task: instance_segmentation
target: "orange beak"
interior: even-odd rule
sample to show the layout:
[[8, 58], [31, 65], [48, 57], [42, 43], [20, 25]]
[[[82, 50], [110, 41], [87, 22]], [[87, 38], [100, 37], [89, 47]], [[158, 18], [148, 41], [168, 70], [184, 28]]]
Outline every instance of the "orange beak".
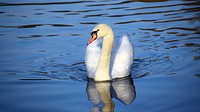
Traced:
[[97, 39], [97, 35], [93, 33], [90, 38], [87, 44], [88, 45], [92, 43], [93, 41]]

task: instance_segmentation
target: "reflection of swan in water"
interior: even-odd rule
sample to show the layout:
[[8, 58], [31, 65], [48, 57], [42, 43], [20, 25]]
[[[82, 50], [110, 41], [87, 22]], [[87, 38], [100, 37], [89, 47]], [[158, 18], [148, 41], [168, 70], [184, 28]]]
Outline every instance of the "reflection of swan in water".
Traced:
[[[87, 85], [87, 89], [86, 90], [88, 95], [88, 99], [93, 105], [93, 109], [92, 107], [91, 112], [113, 112], [114, 110], [114, 102], [112, 101], [112, 97], [113, 97], [118, 100], [127, 105], [127, 104], [131, 104], [132, 102], [135, 98], [136, 97], [135, 92], [135, 88], [133, 82], [133, 80], [129, 77], [127, 78], [122, 79], [118, 79], [108, 82], [94, 82], [93, 80], [89, 80]], [[103, 105], [102, 109], [98, 106], [102, 101]]]

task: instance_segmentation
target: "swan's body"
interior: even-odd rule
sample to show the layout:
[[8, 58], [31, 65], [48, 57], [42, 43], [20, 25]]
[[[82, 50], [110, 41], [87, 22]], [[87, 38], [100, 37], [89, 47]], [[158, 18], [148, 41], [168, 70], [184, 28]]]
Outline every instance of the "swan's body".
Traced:
[[[120, 78], [128, 76], [130, 73], [130, 67], [133, 62], [133, 51], [134, 53], [133, 47], [129, 40], [127, 36], [123, 36], [113, 48], [113, 46], [114, 36], [111, 28], [108, 26], [104, 24], [99, 24], [94, 28], [92, 33], [91, 36], [92, 36], [88, 42], [89, 45], [87, 46], [86, 50], [85, 61], [87, 69], [88, 75], [88, 77], [93, 79], [96, 81], [102, 81], [111, 80], [115, 78]], [[102, 41], [99, 37], [103, 37], [103, 43]]]

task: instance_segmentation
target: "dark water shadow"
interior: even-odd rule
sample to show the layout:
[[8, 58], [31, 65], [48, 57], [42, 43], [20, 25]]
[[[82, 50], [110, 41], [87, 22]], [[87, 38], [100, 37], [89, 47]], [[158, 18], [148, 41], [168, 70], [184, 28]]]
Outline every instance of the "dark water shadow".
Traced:
[[89, 1], [72, 1], [68, 2], [39, 2], [35, 3], [35, 2], [30, 3], [32, 2], [24, 3], [5, 3], [1, 2], [0, 5], [1, 6], [20, 6], [35, 5], [56, 5], [71, 4], [77, 4], [91, 2]]
[[65, 24], [31, 24], [27, 25], [28, 24], [24, 25], [10, 26], [0, 25], [0, 28], [35, 28], [41, 26], [46, 26], [47, 25], [55, 27], [73, 27], [73, 25]]

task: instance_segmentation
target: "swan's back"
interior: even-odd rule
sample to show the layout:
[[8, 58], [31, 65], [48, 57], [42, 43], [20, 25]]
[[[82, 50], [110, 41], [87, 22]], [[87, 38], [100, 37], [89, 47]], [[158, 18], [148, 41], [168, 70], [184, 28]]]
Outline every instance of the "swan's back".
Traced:
[[125, 77], [129, 75], [130, 75], [130, 67], [132, 64], [133, 63], [134, 51], [133, 47], [127, 36], [126, 35], [122, 37], [119, 41], [117, 45], [117, 48], [112, 52], [111, 63], [111, 72], [110, 70], [112, 78], [112, 79], [117, 78]]

